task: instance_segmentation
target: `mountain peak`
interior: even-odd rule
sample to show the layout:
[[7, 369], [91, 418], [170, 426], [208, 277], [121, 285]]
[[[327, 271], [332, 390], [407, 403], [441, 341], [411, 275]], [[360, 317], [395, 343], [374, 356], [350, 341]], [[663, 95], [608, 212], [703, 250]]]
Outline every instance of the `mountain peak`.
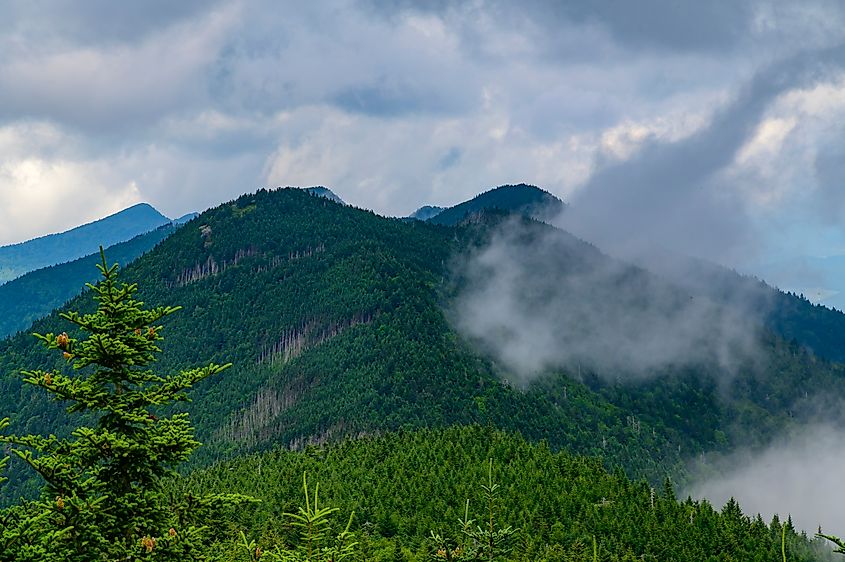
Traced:
[[417, 220], [426, 221], [434, 217], [446, 209], [439, 206], [426, 205], [421, 207], [411, 214], [408, 218]]
[[524, 214], [539, 220], [547, 220], [563, 211], [566, 206], [561, 200], [552, 194], [536, 186], [522, 183], [511, 185], [503, 185], [484, 192], [469, 200], [449, 208], [427, 220], [432, 223], [444, 225], [456, 225], [477, 212], [493, 210]]
[[74, 260], [96, 251], [100, 246], [107, 247], [153, 230], [172, 221], [148, 203], [139, 203], [111, 215], [73, 228], [63, 232], [50, 234], [19, 243], [0, 247], [0, 283], [6, 282], [27, 272], [44, 267]]

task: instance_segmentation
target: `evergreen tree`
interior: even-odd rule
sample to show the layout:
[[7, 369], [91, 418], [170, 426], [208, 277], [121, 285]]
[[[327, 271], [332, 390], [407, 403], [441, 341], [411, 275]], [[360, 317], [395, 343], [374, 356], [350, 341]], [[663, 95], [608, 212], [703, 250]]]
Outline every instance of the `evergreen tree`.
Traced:
[[333, 536], [332, 529], [332, 515], [340, 509], [336, 508], [319, 507], [319, 484], [315, 487], [312, 498], [309, 493], [306, 475], [303, 473], [303, 488], [305, 495], [305, 507], [298, 507], [298, 513], [285, 513], [284, 515], [291, 519], [292, 527], [299, 531], [299, 544], [290, 548], [277, 545], [265, 551], [254, 541], [249, 541], [245, 534], [241, 531], [241, 546], [253, 562], [263, 558], [271, 562], [339, 562], [355, 560], [358, 556], [357, 547], [358, 543], [350, 530], [353, 521], [354, 511], [350, 516], [342, 531]]
[[34, 435], [2, 435], [0, 442], [11, 446], [11, 452], [37, 472], [44, 482], [40, 499], [17, 506], [4, 513], [0, 530], [0, 561], [200, 560], [208, 523], [221, 508], [248, 500], [244, 497], [226, 494], [177, 497], [164, 491], [163, 482], [199, 446], [186, 413], [167, 415], [161, 409], [174, 402], [188, 400], [185, 390], [205, 378], [219, 373], [229, 366], [213, 364], [168, 376], [155, 375], [148, 367], [160, 351], [158, 343], [162, 338], [160, 320], [180, 309], [176, 307], [144, 308], [133, 296], [138, 286], [117, 282], [118, 265], [109, 266], [101, 249], [100, 284], [89, 286], [99, 307], [91, 314], [71, 312], [60, 315], [89, 336], [77, 340], [66, 333], [36, 335], [48, 348], [62, 354], [69, 368], [49, 371], [24, 371], [25, 382], [43, 388], [58, 400], [69, 402], [68, 413], [87, 413], [92, 424], [76, 428], [68, 438]]

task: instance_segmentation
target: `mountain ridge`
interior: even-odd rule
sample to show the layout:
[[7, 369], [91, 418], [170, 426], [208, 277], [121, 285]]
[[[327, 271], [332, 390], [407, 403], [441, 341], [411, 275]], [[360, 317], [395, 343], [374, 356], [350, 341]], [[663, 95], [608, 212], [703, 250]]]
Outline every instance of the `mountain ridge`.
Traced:
[[107, 247], [122, 242], [171, 222], [172, 221], [147, 203], [139, 203], [121, 211], [62, 232], [49, 234], [18, 243], [0, 247], [0, 283], [8, 281], [27, 272], [44, 267], [74, 260], [96, 251], [99, 246]]
[[[0, 285], [0, 339], [4, 338], [27, 328], [36, 320], [48, 314], [85, 289], [85, 284], [97, 282], [98, 276], [96, 265], [100, 259], [99, 251], [70, 261], [48, 266], [28, 272], [12, 280]], [[177, 220], [158, 227], [152, 231], [137, 235], [129, 240], [112, 245], [105, 249], [106, 254], [112, 259], [120, 263], [129, 263], [151, 249], [182, 225]], [[197, 215], [193, 214], [182, 218], [189, 220]]]
[[406, 218], [425, 221], [430, 219], [434, 217], [446, 209], [445, 207], [436, 206], [432, 205], [424, 205], [412, 213]]

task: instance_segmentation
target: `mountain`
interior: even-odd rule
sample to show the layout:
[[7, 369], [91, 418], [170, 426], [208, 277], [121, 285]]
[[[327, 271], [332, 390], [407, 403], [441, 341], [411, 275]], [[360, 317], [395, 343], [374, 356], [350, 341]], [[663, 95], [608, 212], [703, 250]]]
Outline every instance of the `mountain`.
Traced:
[[94, 252], [101, 246], [107, 247], [153, 230], [171, 221], [147, 203], [141, 203], [104, 218], [61, 233], [52, 234], [16, 244], [0, 247], [0, 283], [9, 281], [29, 271], [74, 260]]
[[309, 193], [316, 196], [325, 198], [337, 203], [344, 205], [346, 204], [342, 199], [329, 189], [321, 186], [306, 188], [304, 190]]
[[[742, 444], [764, 444], [781, 430], [817, 412], [819, 393], [829, 399], [843, 397], [842, 366], [810, 358], [806, 350], [769, 332], [751, 333], [756, 355], [738, 359], [734, 371], [703, 354], [694, 361], [653, 365], [647, 373], [629, 372], [634, 367], [582, 360], [577, 356], [544, 368], [545, 375], [525, 378], [491, 342], [459, 330], [455, 316], [466, 290], [484, 276], [484, 268], [475, 278], [463, 267], [502, 236], [500, 228], [513, 222], [495, 213], [459, 227], [385, 218], [292, 188], [253, 193], [205, 212], [123, 269], [122, 278], [141, 283], [142, 299], [151, 305], [178, 304], [184, 309], [166, 322], [164, 354], [157, 368], [168, 372], [210, 361], [235, 363], [224, 375], [197, 386], [187, 407], [203, 443], [197, 463], [280, 445], [294, 448], [361, 435], [406, 429], [479, 423], [514, 431], [572, 453], [603, 457], [609, 466], [621, 465], [631, 474], [659, 481], [668, 473], [683, 482], [686, 460], [709, 451], [725, 451]], [[592, 300], [607, 325], [624, 325], [629, 312], [639, 306], [653, 315], [688, 302], [688, 294], [642, 270], [612, 260], [592, 246], [547, 225], [524, 218], [512, 244], [498, 255], [525, 262], [524, 291], [530, 311], [548, 309], [548, 291], [582, 272], [613, 272], [606, 282], [580, 284], [588, 292], [554, 297], [566, 305]], [[67, 368], [47, 355], [32, 337], [21, 334], [0, 343], [0, 411], [11, 418], [14, 432], [57, 433], [68, 426], [60, 407], [20, 382], [20, 368]], [[33, 326], [38, 333], [68, 331], [69, 326], [53, 313]], [[66, 307], [90, 311], [90, 297], [82, 294]], [[705, 308], [717, 320], [735, 320], [728, 310]], [[696, 347], [713, 348], [704, 330]], [[624, 300], [601, 301], [616, 293], [625, 293]], [[504, 342], [520, 335], [504, 330]], [[664, 297], [650, 305], [656, 291]]]
[[[305, 471], [331, 505], [356, 511], [355, 526], [370, 559], [421, 559], [431, 558], [431, 532], [453, 535], [467, 497], [472, 497], [471, 518], [482, 512], [477, 489], [486, 459], [492, 459], [503, 502], [502, 523], [521, 527], [519, 560], [589, 559], [593, 539], [605, 559], [770, 559], [779, 552], [781, 523], [747, 518], [732, 501], [719, 512], [705, 502], [676, 502], [671, 484], [654, 493], [666, 476], [683, 485], [688, 461], [750, 445], [763, 445], [844, 399], [843, 367], [813, 354], [797, 339], [789, 340], [729, 294], [736, 274], [710, 271], [695, 283], [613, 260], [592, 245], [519, 213], [483, 212], [454, 226], [386, 218], [295, 189], [259, 190], [206, 211], [121, 270], [122, 280], [140, 283], [141, 297], [149, 306], [175, 304], [183, 309], [166, 320], [158, 371], [171, 372], [213, 361], [234, 363], [224, 374], [197, 385], [185, 407], [203, 443], [187, 479], [174, 479], [173, 486], [253, 493], [265, 501], [221, 526], [221, 544], [232, 546], [231, 535], [243, 529], [248, 537], [279, 540], [278, 513], [295, 511], [293, 487]], [[68, 369], [67, 361], [45, 352], [33, 337], [19, 334], [0, 343], [0, 416], [10, 416], [14, 433], [64, 434], [72, 427], [62, 407], [21, 382], [21, 369]], [[7, 504], [36, 489], [13, 461], [0, 501]], [[799, 298], [776, 293], [797, 308], [784, 317], [801, 320], [790, 327], [803, 339], [817, 327]], [[806, 551], [809, 542], [786, 526], [789, 560], [822, 560]], [[55, 312], [33, 324], [36, 332], [73, 331]], [[90, 293], [74, 297], [63, 309], [91, 311]], [[685, 354], [666, 354], [670, 343]]]
[[199, 213], [195, 212], [191, 212], [171, 221], [175, 225], [182, 225], [199, 216]]
[[[82, 291], [86, 283], [96, 282], [99, 276], [96, 266], [101, 260], [98, 252], [75, 260], [31, 271], [0, 286], [0, 339], [27, 328], [37, 319], [45, 316]], [[107, 248], [106, 253], [110, 259], [120, 263], [129, 263], [154, 247], [178, 228], [178, 220]], [[186, 216], [182, 220], [188, 220], [192, 217]]]
[[535, 186], [523, 184], [501, 186], [490, 190], [479, 195], [470, 200], [446, 209], [429, 218], [428, 221], [436, 224], [454, 226], [472, 215], [484, 210], [495, 210], [521, 214], [542, 220], [553, 217], [563, 211], [565, 204], [553, 195]]
[[408, 218], [413, 219], [424, 221], [428, 220], [434, 217], [446, 209], [443, 207], [426, 205], [426, 206], [421, 207], [411, 214]]

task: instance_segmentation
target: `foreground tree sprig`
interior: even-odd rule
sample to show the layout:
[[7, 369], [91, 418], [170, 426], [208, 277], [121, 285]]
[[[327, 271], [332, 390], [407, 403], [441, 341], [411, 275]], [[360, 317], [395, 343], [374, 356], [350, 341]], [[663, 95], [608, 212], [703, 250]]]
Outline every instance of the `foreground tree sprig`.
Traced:
[[319, 507], [319, 484], [315, 487], [312, 498], [310, 494], [305, 473], [303, 473], [303, 489], [305, 497], [305, 507], [298, 507], [298, 513], [284, 513], [290, 519], [293, 527], [299, 530], [300, 540], [298, 546], [284, 549], [278, 545], [265, 551], [254, 541], [248, 540], [245, 534], [241, 531], [241, 546], [248, 555], [250, 560], [257, 561], [263, 558], [271, 562], [340, 562], [357, 559], [359, 555], [354, 534], [350, 531], [355, 513], [351, 513], [343, 530], [336, 535], [331, 534], [332, 517], [340, 508]]
[[108, 265], [101, 249], [101, 283], [89, 286], [99, 307], [95, 313], [68, 312], [60, 315], [88, 336], [84, 339], [71, 338], [67, 333], [36, 335], [48, 348], [62, 354], [70, 369], [24, 371], [25, 382], [43, 388], [58, 400], [69, 402], [68, 413], [89, 411], [96, 423], [74, 429], [69, 438], [33, 435], [0, 435], [0, 442], [11, 446], [11, 452], [42, 476], [44, 483], [40, 499], [14, 507], [3, 514], [0, 530], [0, 560], [87, 560], [200, 560], [208, 534], [207, 524], [221, 509], [249, 500], [242, 496], [227, 494], [173, 498], [165, 493], [161, 484], [199, 445], [187, 414], [163, 415], [161, 407], [187, 399], [186, 391], [198, 382], [231, 366], [214, 364], [161, 377], [148, 368], [160, 351], [158, 343], [162, 338], [160, 321], [180, 307], [144, 308], [144, 303], [133, 298], [138, 285], [117, 282], [118, 265]]

